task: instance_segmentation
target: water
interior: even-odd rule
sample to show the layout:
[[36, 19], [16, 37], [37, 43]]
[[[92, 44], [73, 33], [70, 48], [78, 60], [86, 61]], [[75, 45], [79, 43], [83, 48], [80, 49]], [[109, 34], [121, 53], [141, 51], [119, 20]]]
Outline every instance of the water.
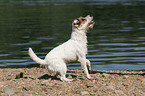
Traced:
[[[28, 0], [1, 0], [0, 3], [0, 63], [0, 67], [18, 67], [38, 67], [39, 65], [32, 61], [28, 55], [28, 48], [32, 47], [35, 52], [40, 58], [44, 58], [47, 53], [52, 49], [60, 44], [61, 44], [69, 39], [71, 34], [71, 22], [76, 18], [80, 16], [85, 16], [89, 14], [94, 17], [95, 24], [94, 29], [89, 31], [87, 35], [88, 37], [88, 53], [87, 58], [91, 61], [93, 70], [141, 70], [145, 69], [145, 1], [143, 0], [97, 0]], [[80, 63], [67, 64], [69, 69], [81, 69]]]

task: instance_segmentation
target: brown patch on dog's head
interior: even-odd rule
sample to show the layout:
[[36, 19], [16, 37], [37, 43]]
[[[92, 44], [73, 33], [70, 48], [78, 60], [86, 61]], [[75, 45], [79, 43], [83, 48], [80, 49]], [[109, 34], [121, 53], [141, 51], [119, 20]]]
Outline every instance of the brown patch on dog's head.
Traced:
[[72, 24], [74, 27], [80, 28], [82, 25], [83, 24], [87, 22], [87, 19], [83, 18], [85, 17], [80, 17], [76, 19], [75, 19]]
[[91, 16], [89, 15], [85, 17], [82, 17], [82, 16], [78, 18], [73, 21], [72, 25], [74, 29], [83, 30], [88, 30], [89, 28], [93, 28], [93, 27], [95, 23], [96, 22], [92, 21], [93, 17], [89, 17]]

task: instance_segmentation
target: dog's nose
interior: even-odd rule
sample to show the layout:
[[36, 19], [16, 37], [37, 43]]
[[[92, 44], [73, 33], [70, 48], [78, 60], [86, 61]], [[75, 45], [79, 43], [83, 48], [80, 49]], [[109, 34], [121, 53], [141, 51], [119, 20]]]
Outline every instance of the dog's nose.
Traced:
[[86, 16], [89, 17], [90, 17], [90, 15]]
[[92, 19], [93, 19], [93, 15], [92, 17], [89, 18]]
[[89, 15], [85, 18], [93, 19], [93, 15], [91, 18], [90, 15]]

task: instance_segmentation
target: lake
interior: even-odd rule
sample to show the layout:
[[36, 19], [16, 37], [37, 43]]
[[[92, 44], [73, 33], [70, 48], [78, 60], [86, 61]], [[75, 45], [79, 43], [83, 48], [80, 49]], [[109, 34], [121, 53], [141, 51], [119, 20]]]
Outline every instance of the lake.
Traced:
[[[39, 67], [39, 65], [32, 61], [28, 55], [28, 48], [31, 47], [38, 56], [43, 59], [50, 50], [66, 41], [70, 38], [71, 32], [71, 24], [74, 19], [83, 16], [89, 15], [93, 16], [96, 23], [93, 29], [88, 31], [87, 35], [88, 37], [88, 53], [87, 58], [91, 61], [91, 65], [93, 70], [145, 70], [145, 0], [28, 0], [1, 0], [0, 3], [0, 68], [11, 67], [9, 68], [30, 67]], [[69, 69], [81, 69], [80, 63], [72, 63], [67, 65]]]

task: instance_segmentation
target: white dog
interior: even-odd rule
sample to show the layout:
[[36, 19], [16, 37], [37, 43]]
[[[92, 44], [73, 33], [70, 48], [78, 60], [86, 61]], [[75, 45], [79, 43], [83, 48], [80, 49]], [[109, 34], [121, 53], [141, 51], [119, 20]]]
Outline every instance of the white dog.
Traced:
[[91, 16], [89, 15], [85, 17], [79, 17], [79, 18], [74, 20], [72, 24], [72, 31], [71, 38], [66, 42], [60, 45], [49, 52], [46, 56], [44, 60], [43, 60], [36, 56], [32, 49], [30, 47], [29, 50], [29, 54], [32, 59], [36, 62], [42, 65], [46, 65], [44, 66], [50, 71], [57, 72], [55, 73], [60, 74], [61, 77], [59, 78], [62, 80], [68, 81], [72, 81], [74, 79], [70, 79], [66, 78], [67, 66], [66, 64], [68, 63], [75, 62], [79, 61], [80, 62], [82, 67], [84, 71], [87, 76], [88, 79], [92, 79], [91, 78], [88, 72], [88, 69], [91, 70], [90, 66], [90, 62], [87, 58], [86, 60], [87, 48], [87, 38], [86, 33], [89, 28], [93, 28], [93, 27], [95, 23], [96, 22], [92, 21], [93, 17], [89, 17]]

